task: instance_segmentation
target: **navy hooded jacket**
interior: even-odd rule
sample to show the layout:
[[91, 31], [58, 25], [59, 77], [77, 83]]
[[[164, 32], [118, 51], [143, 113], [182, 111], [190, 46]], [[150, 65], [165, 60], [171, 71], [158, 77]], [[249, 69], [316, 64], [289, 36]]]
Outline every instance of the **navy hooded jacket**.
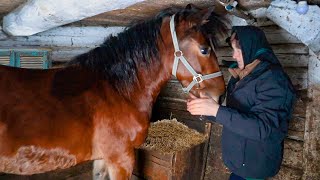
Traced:
[[222, 140], [222, 154], [224, 163], [232, 172], [245, 178], [261, 178], [272, 177], [278, 173], [282, 161], [283, 153], [283, 141], [287, 134], [288, 122], [291, 117], [293, 104], [295, 99], [295, 93], [291, 81], [283, 70], [266, 39], [264, 32], [258, 28], [253, 26], [240, 26], [232, 28], [232, 32], [236, 33], [242, 50], [245, 65], [249, 64], [258, 58], [261, 62], [253, 69], [253, 71], [242, 79], [231, 78], [228, 84], [226, 106], [220, 106], [217, 113], [216, 118], [208, 117], [223, 125]]

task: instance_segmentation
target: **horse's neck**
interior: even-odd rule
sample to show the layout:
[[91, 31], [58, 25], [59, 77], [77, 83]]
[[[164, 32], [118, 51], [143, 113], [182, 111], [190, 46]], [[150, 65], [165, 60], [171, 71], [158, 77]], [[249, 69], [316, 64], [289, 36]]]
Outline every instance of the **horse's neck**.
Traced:
[[[139, 72], [139, 81], [144, 83], [144, 87], [140, 87], [142, 90], [138, 92], [139, 100], [136, 104], [141, 111], [149, 112], [151, 113], [154, 102], [155, 103], [156, 99], [159, 94], [161, 90], [171, 78], [172, 64], [171, 59], [173, 59], [173, 54], [172, 50], [173, 48], [171, 39], [171, 36], [167, 37], [167, 36], [162, 35], [162, 37], [166, 37], [169, 39], [163, 39], [163, 44], [160, 43], [159, 52], [161, 55], [160, 63], [159, 67], [152, 68], [152, 70], [147, 72], [142, 69]], [[165, 20], [164, 25], [162, 25], [161, 34], [168, 34], [167, 29], [169, 29], [169, 18]]]
[[166, 85], [167, 81], [171, 78], [171, 74], [170, 73], [166, 71], [164, 67], [161, 67], [155, 71], [154, 71], [147, 73], [143, 72], [145, 71], [140, 71], [139, 74], [139, 80], [144, 86], [139, 88], [140, 90], [135, 92], [136, 97], [138, 98], [133, 98], [137, 100], [138, 101], [134, 102], [139, 109], [139, 111], [148, 112], [152, 113], [151, 112], [154, 103], [155, 103], [156, 99], [159, 94], [161, 89]]

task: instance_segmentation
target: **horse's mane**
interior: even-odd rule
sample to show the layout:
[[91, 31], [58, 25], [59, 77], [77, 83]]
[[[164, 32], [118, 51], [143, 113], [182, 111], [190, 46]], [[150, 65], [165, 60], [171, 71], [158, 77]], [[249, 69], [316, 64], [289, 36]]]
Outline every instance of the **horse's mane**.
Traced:
[[[142, 67], [150, 71], [157, 69], [160, 65], [160, 55], [158, 50], [159, 40], [162, 41], [162, 38], [160, 32], [162, 20], [166, 17], [176, 14], [176, 23], [178, 23], [177, 19], [181, 16], [185, 19], [193, 11], [175, 7], [166, 9], [153, 18], [145, 21], [140, 21], [133, 24], [128, 27], [122, 32], [115, 36], [112, 35], [107, 38], [104, 43], [86, 53], [80, 55], [76, 57], [68, 63], [68, 66], [72, 66], [77, 65], [95, 72], [99, 73], [102, 78], [107, 80], [120, 94], [127, 95], [138, 85], [139, 87], [138, 72], [138, 68]], [[214, 40], [216, 33], [226, 32], [226, 27], [223, 21], [221, 21], [217, 15], [213, 14], [209, 23], [200, 29], [202, 31]], [[152, 64], [152, 69], [149, 68]]]

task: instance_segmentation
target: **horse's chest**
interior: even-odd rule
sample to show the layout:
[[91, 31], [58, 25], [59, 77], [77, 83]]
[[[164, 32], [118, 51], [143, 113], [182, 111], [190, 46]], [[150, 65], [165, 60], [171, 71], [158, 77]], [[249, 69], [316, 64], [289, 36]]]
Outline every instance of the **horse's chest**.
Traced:
[[9, 157], [7, 156], [0, 156], [0, 172], [10, 173], [17, 174], [24, 174], [24, 175], [40, 173], [57, 169], [64, 169], [72, 166], [76, 164], [76, 157], [68, 152], [67, 150], [59, 148], [50, 149], [46, 149], [38, 147], [32, 146], [23, 146], [25, 147], [20, 147], [15, 155]]
[[146, 136], [149, 123], [148, 116], [144, 113], [138, 113], [138, 111], [131, 111], [131, 114], [128, 110], [128, 112], [124, 114], [117, 114], [110, 116], [95, 116], [99, 122], [96, 124], [94, 133], [92, 155], [91, 159], [99, 159], [103, 158], [108, 159], [110, 155], [126, 152], [128, 148], [132, 148], [137, 147], [142, 144]]

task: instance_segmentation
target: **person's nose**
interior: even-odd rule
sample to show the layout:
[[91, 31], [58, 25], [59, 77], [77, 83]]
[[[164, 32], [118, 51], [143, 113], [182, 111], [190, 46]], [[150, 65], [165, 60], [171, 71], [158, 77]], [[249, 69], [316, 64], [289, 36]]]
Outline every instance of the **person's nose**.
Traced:
[[233, 60], [234, 59], [236, 59], [236, 54], [234, 52], [232, 55]]

